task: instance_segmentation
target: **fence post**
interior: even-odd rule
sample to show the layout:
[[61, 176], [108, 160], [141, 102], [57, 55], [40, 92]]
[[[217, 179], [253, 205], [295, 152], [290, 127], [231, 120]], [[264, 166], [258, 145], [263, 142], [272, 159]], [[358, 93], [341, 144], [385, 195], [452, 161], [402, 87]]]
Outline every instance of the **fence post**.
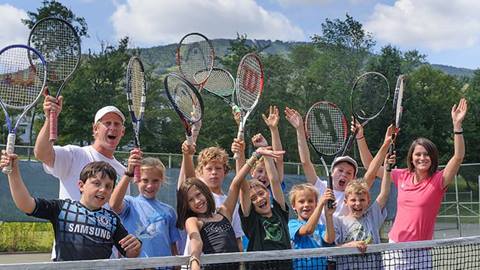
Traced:
[[169, 154], [168, 157], [168, 168], [172, 168], [172, 161], [171, 154]]
[[455, 187], [456, 203], [457, 221], [457, 227], [459, 231], [460, 237], [462, 237], [463, 233], [462, 234], [462, 229], [460, 217], [460, 210], [459, 203], [460, 205], [459, 199], [457, 175], [456, 174], [454, 179], [455, 183]]

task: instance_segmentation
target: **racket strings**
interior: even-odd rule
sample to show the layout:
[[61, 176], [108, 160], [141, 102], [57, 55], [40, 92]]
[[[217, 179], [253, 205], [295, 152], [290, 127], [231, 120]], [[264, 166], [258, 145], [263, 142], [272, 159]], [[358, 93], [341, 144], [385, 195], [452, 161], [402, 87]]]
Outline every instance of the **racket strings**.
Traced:
[[128, 81], [130, 92], [127, 92], [127, 97], [129, 101], [129, 110], [133, 112], [137, 120], [140, 119], [144, 112], [145, 106], [146, 94], [145, 83], [145, 79], [144, 72], [141, 65], [138, 60], [132, 61], [132, 63], [128, 72], [129, 76]]
[[48, 68], [47, 72], [48, 80], [53, 82], [65, 80], [75, 69], [80, 59], [81, 50], [79, 39], [75, 31], [71, 26], [60, 20], [56, 19], [47, 19], [40, 22], [34, 28], [30, 37], [30, 45], [34, 47], [41, 52], [48, 64]]
[[[210, 42], [200, 35], [194, 34], [190, 34], [181, 41], [178, 50], [179, 69], [185, 79], [194, 84], [203, 84], [208, 78], [214, 62], [214, 57], [213, 48]], [[198, 74], [197, 73], [203, 70], [209, 71]]]
[[307, 115], [307, 130], [310, 141], [317, 151], [325, 155], [334, 155], [343, 148], [345, 142], [347, 131], [347, 124], [344, 115], [338, 108], [327, 103], [318, 103], [312, 107]]
[[34, 60], [29, 60], [29, 56], [30, 50], [22, 47], [14, 47], [4, 51], [0, 56], [0, 97], [5, 105], [16, 108], [23, 108], [35, 102], [43, 86], [44, 81], [45, 67], [40, 60], [38, 56]]
[[255, 105], [257, 100], [260, 95], [263, 88], [263, 73], [261, 64], [257, 58], [252, 56], [253, 57], [245, 57], [238, 70], [237, 79], [237, 88], [238, 86], [237, 99], [238, 103], [240, 104], [242, 108], [246, 109], [250, 108]]
[[184, 116], [187, 119], [192, 122], [196, 122], [200, 120], [202, 116], [202, 111], [200, 103], [195, 94], [191, 92], [190, 88], [185, 84], [179, 80], [172, 77], [170, 77], [168, 81], [168, 88], [171, 96], [175, 105]]
[[[231, 96], [234, 90], [235, 85], [233, 77], [226, 71], [222, 69], [213, 69], [211, 72], [209, 77], [204, 86], [205, 89], [220, 96], [226, 97]], [[208, 76], [207, 74], [208, 70], [204, 70], [196, 73], [203, 77]]]
[[378, 73], [371, 72], [362, 75], [357, 80], [352, 91], [352, 109], [354, 114], [359, 118], [363, 120], [369, 119], [374, 117], [382, 111], [385, 105], [389, 95], [389, 89], [388, 82], [384, 76]]

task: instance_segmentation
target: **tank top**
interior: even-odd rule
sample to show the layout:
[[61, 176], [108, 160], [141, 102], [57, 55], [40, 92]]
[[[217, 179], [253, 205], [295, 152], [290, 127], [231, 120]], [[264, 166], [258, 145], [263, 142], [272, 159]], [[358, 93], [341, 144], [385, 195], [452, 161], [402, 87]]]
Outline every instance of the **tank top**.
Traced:
[[206, 254], [222, 253], [233, 252], [239, 252], [238, 247], [233, 228], [230, 222], [226, 217], [222, 215], [222, 219], [218, 221], [204, 222], [204, 224], [200, 231], [200, 235], [203, 243], [203, 253]]

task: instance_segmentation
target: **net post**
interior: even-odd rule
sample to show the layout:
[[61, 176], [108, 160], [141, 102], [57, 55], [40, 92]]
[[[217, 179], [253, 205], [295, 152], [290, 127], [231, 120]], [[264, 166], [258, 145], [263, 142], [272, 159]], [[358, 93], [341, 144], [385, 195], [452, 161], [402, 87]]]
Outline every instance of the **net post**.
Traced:
[[459, 204], [460, 206], [459, 200], [458, 183], [458, 174], [456, 174], [454, 179], [455, 183], [455, 191], [456, 201], [456, 205], [457, 219], [456, 217], [457, 228], [459, 232], [459, 236], [462, 237], [463, 234], [462, 231], [460, 216], [460, 209]]

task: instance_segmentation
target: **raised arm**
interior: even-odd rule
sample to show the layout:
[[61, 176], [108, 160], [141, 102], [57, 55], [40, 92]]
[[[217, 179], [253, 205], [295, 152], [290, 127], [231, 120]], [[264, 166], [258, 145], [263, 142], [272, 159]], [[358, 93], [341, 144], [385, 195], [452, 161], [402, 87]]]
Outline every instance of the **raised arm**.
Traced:
[[324, 194], [320, 197], [316, 207], [307, 222], [303, 226], [302, 225], [298, 231], [298, 235], [302, 236], [306, 235], [310, 235], [314, 233], [316, 228], [323, 209], [325, 204], [328, 199], [331, 199], [335, 197], [333, 197], [333, 193], [330, 189], [326, 189]]
[[193, 156], [195, 152], [195, 146], [196, 148], [195, 142], [193, 145], [189, 145], [185, 140], [182, 145], [182, 161], [178, 180], [177, 185], [177, 191], [186, 179], [191, 177], [195, 177], [195, 171], [194, 167]]
[[[376, 199], [377, 204], [383, 209], [385, 206], [390, 192], [391, 184], [391, 171], [385, 168], [381, 186], [380, 192]], [[395, 154], [390, 155], [392, 156], [387, 156], [384, 161], [384, 167], [386, 168], [387, 164], [389, 164], [394, 165], [396, 161], [396, 157]]]
[[384, 141], [381, 147], [369, 165], [367, 171], [363, 177], [368, 186], [369, 190], [373, 184], [379, 170], [383, 171], [383, 167], [382, 169], [380, 168], [382, 165], [391, 143], [391, 135], [394, 129], [393, 125], [390, 125], [387, 129]]
[[133, 174], [134, 168], [137, 166], [141, 166], [142, 155], [143, 155], [140, 149], [134, 149], [130, 151], [130, 156], [128, 160], [127, 172], [121, 178], [120, 182], [116, 186], [113, 191], [109, 201], [109, 205], [114, 212], [118, 214], [123, 210], [124, 206], [124, 202], [123, 200], [128, 189], [130, 181], [132, 180], [132, 176], [128, 176]]
[[45, 120], [43, 125], [37, 136], [34, 148], [34, 154], [37, 159], [49, 167], [53, 167], [55, 160], [55, 153], [53, 147], [53, 143], [49, 139], [49, 132], [50, 128], [49, 117], [49, 112], [53, 109], [59, 115], [62, 109], [63, 99], [61, 95], [58, 100], [54, 97], [48, 95], [44, 97], [43, 108]]
[[[362, 125], [357, 121], [355, 123], [352, 119], [351, 126], [351, 130], [353, 134], [357, 128], [357, 131], [358, 129], [356, 136], [357, 147], [358, 147], [362, 163], [365, 168], [369, 168], [371, 163], [373, 159], [373, 156], [370, 151], [367, 144], [366, 139], [364, 135], [364, 130]], [[380, 166], [378, 170], [375, 172], [377, 177], [382, 177], [383, 175], [383, 167]], [[382, 158], [380, 161], [380, 165], [383, 160]]]
[[[282, 151], [283, 149], [281, 142], [278, 126], [280, 117], [278, 108], [275, 106], [269, 106], [269, 113], [268, 118], [266, 115], [262, 114], [263, 119], [266, 124], [269, 128], [271, 134], [272, 144], [272, 149], [275, 151]], [[283, 182], [284, 174], [284, 164], [283, 155], [274, 159], [276, 167], [279, 177], [280, 181]]]
[[298, 148], [300, 159], [304, 172], [306, 178], [308, 183], [315, 184], [318, 178], [317, 174], [313, 165], [310, 158], [310, 153], [308, 148], [304, 126], [303, 120], [300, 114], [296, 110], [286, 107], [285, 111], [285, 115], [287, 120], [296, 130]]
[[456, 103], [452, 108], [451, 113], [454, 135], [454, 154], [447, 164], [444, 170], [443, 179], [443, 186], [446, 187], [452, 182], [454, 178], [457, 173], [462, 162], [465, 154], [465, 146], [464, 141], [462, 124], [467, 112], [468, 107], [466, 99], [462, 98], [459, 102], [458, 107]]
[[[329, 208], [327, 204], [328, 203], [324, 203], [325, 216], [326, 222], [326, 230], [324, 238], [323, 238], [326, 243], [333, 244], [335, 241], [335, 232], [334, 228], [333, 215], [336, 210], [336, 203], [333, 204], [333, 207]], [[329, 189], [326, 189], [326, 193], [327, 197], [325, 201], [331, 200], [335, 202], [335, 199], [333, 191]]]
[[12, 165], [12, 172], [7, 175], [9, 183], [10, 189], [11, 194], [14, 202], [18, 209], [25, 213], [30, 214], [35, 210], [36, 204], [34, 198], [30, 194], [24, 183], [20, 173], [18, 161], [18, 156], [15, 154], [6, 154], [5, 150], [2, 150], [2, 155], [0, 163], [0, 167], [2, 169], [11, 163]]
[[240, 139], [234, 138], [234, 140], [231, 146], [231, 151], [235, 154], [239, 153], [238, 154], [238, 158], [235, 161], [235, 166], [236, 174], [238, 174], [240, 170], [243, 166], [245, 163], [245, 143], [244, 141]]

